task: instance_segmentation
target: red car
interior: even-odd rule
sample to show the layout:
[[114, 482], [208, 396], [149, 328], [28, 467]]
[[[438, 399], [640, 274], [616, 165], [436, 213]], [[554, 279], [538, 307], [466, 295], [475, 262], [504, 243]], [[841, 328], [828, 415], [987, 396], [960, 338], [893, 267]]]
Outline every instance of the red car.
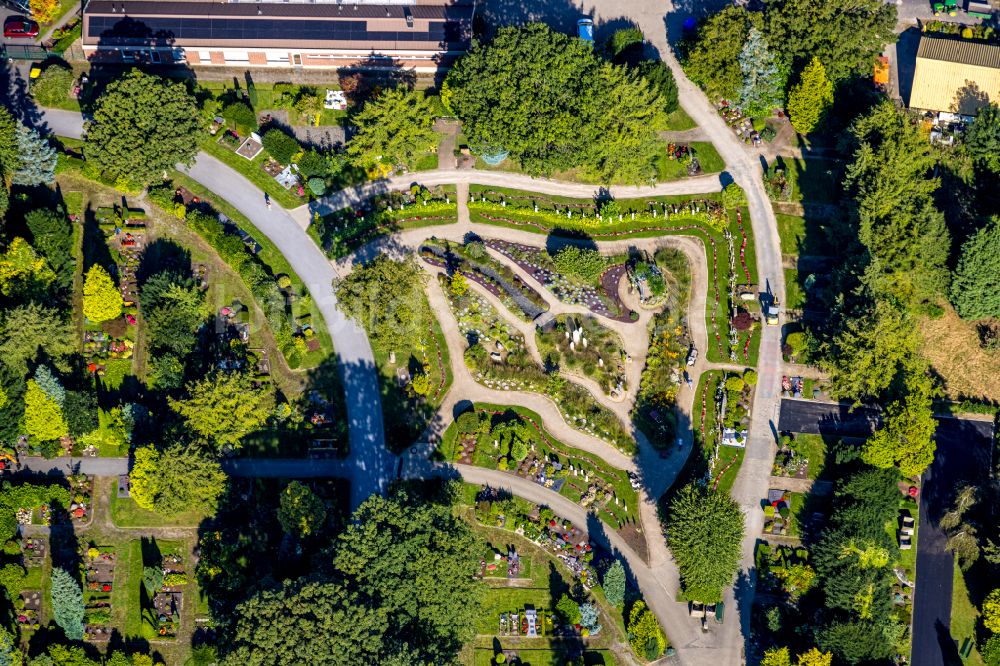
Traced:
[[4, 21], [4, 29], [3, 33], [5, 38], [30, 38], [37, 37], [39, 33], [39, 27], [38, 23], [23, 17], [11, 16]]

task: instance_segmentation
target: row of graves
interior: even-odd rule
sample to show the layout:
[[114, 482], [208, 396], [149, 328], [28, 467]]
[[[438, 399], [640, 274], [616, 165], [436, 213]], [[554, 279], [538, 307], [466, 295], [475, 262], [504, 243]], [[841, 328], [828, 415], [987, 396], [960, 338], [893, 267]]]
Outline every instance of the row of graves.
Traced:
[[132, 360], [134, 352], [134, 335], [129, 335], [131, 327], [136, 326], [138, 310], [138, 288], [137, 273], [147, 241], [146, 214], [143, 209], [129, 208], [124, 198], [121, 204], [96, 208], [96, 217], [99, 229], [103, 232], [116, 260], [114, 268], [123, 300], [123, 322], [111, 322], [100, 330], [84, 331], [83, 348], [88, 371], [97, 376], [105, 376], [108, 361], [114, 359]]
[[156, 635], [162, 638], [175, 638], [179, 629], [184, 589], [188, 581], [184, 558], [178, 553], [164, 555], [162, 567], [164, 574], [163, 583], [160, 589], [154, 592], [152, 600], [152, 611], [155, 622], [154, 627]]
[[112, 547], [101, 547], [91, 544], [82, 554], [85, 572], [84, 589], [85, 619], [84, 639], [89, 641], [101, 643], [109, 641], [113, 630], [111, 626], [112, 594], [115, 583], [115, 572], [119, 557]]
[[[39, 589], [23, 589], [15, 603], [16, 621], [22, 633], [29, 631], [35, 631], [47, 624], [48, 619], [43, 616], [43, 591]], [[49, 549], [48, 541], [45, 537], [33, 536], [20, 539], [21, 559], [22, 565], [31, 577], [32, 570], [40, 570], [44, 568]]]
[[541, 637], [552, 634], [554, 629], [552, 612], [535, 608], [526, 604], [524, 608], [507, 612], [502, 612], [499, 617], [498, 635], [505, 637], [524, 637], [528, 638]]

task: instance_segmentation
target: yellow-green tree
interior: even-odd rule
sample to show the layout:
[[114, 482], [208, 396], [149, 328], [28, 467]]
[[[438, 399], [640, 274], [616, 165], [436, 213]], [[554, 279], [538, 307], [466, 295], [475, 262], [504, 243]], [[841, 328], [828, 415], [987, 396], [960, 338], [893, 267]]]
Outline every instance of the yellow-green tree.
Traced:
[[123, 299], [113, 280], [103, 267], [95, 264], [88, 271], [85, 279], [83, 293], [83, 311], [86, 318], [92, 322], [98, 323], [116, 318], [121, 315], [123, 306]]
[[833, 102], [833, 85], [827, 76], [825, 68], [818, 58], [814, 57], [802, 71], [798, 82], [790, 89], [787, 108], [793, 127], [801, 134], [807, 134], [813, 131], [822, 121]]
[[983, 623], [986, 628], [995, 633], [1000, 633], [1000, 589], [996, 589], [989, 594], [984, 601], [982, 608], [982, 613]]
[[15, 237], [0, 258], [0, 293], [7, 296], [29, 293], [45, 289], [55, 280], [56, 276], [43, 257], [39, 255], [27, 241], [19, 237]]
[[629, 614], [628, 632], [630, 643], [637, 656], [650, 661], [657, 659], [666, 648], [666, 638], [656, 618], [643, 601], [636, 601]]
[[219, 373], [188, 385], [188, 398], [180, 400], [170, 399], [169, 404], [184, 420], [186, 424], [192, 431], [219, 447], [228, 446], [238, 447], [241, 439], [247, 434], [256, 430], [263, 425], [273, 409], [273, 395], [269, 389], [255, 386], [252, 378], [247, 373]]
[[59, 404], [42, 390], [34, 379], [27, 380], [25, 395], [25, 428], [30, 436], [39, 441], [48, 441], [57, 440], [68, 434], [68, 426]]
[[155, 498], [157, 490], [156, 480], [158, 469], [159, 454], [153, 447], [145, 446], [136, 449], [134, 453], [134, 463], [129, 475], [131, 497], [139, 507], [151, 511], [155, 509]]
[[824, 653], [814, 647], [810, 650], [798, 656], [797, 666], [831, 666], [833, 654], [829, 652]]
[[787, 647], [781, 647], [768, 649], [765, 653], [760, 663], [760, 666], [791, 666], [791, 658]]
[[30, 6], [32, 17], [40, 23], [46, 23], [51, 21], [54, 17], [56, 11], [60, 4], [58, 0], [30, 0]]

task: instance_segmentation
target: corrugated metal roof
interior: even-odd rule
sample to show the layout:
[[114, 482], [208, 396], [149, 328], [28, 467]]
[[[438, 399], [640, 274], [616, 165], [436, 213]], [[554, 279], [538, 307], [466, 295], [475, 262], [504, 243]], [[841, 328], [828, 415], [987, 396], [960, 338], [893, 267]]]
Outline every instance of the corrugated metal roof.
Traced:
[[1000, 68], [1000, 45], [974, 41], [923, 36], [918, 47], [917, 59], [925, 59], [943, 61], [983, 67]]
[[957, 112], [967, 115], [976, 115], [979, 109], [987, 103], [1000, 101], [1000, 67], [989, 67], [917, 57], [909, 104], [911, 108], [928, 110]]

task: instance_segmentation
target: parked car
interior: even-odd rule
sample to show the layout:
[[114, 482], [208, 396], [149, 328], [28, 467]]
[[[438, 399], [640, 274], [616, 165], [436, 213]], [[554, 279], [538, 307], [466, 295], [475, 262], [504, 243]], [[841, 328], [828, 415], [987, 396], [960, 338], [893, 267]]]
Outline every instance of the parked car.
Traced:
[[15, 16], [10, 16], [4, 22], [4, 38], [30, 38], [37, 37], [39, 33], [39, 27], [38, 23], [25, 17]]
[[0, 0], [0, 7], [5, 7], [30, 16], [31, 12], [29, 0]]
[[690, 348], [686, 363], [687, 363], [687, 366], [692, 366], [696, 363], [698, 356], [698, 351], [696, 347], [692, 344]]

